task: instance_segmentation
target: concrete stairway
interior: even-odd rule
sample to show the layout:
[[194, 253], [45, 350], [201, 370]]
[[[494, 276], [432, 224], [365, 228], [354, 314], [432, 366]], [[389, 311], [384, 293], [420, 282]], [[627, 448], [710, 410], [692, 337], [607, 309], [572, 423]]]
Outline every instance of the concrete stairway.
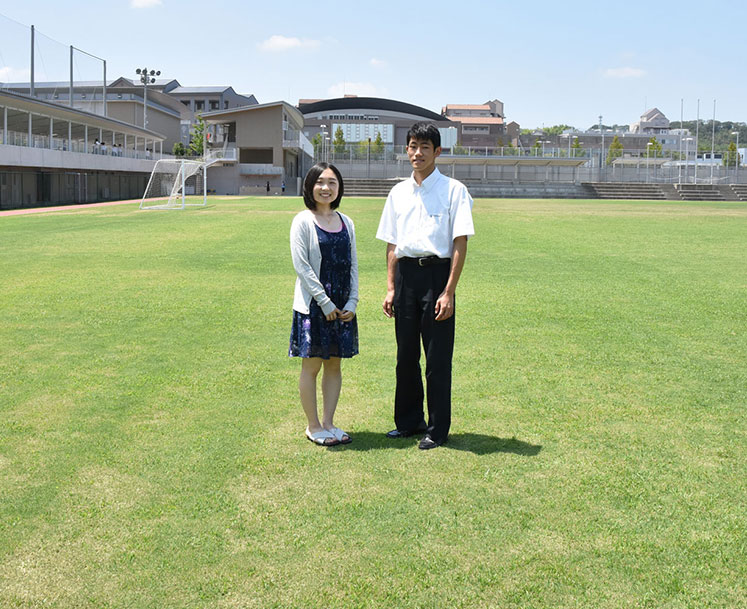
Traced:
[[583, 184], [593, 193], [590, 198], [607, 199], [619, 199], [666, 200], [667, 198], [661, 187], [657, 184], [635, 183], [602, 183], [596, 182]]
[[392, 187], [401, 181], [399, 178], [389, 179], [373, 179], [351, 178], [344, 178], [344, 184], [345, 196], [370, 197], [379, 197], [386, 198]]
[[588, 190], [577, 184], [569, 183], [488, 183], [477, 180], [463, 180], [473, 198], [514, 198], [541, 199], [545, 198], [568, 199], [588, 198], [592, 196]]
[[730, 187], [733, 193], [739, 201], [747, 201], [747, 184], [731, 184]]
[[718, 186], [703, 184], [681, 184], [676, 186], [679, 195], [681, 200], [690, 201], [722, 201], [727, 199]]

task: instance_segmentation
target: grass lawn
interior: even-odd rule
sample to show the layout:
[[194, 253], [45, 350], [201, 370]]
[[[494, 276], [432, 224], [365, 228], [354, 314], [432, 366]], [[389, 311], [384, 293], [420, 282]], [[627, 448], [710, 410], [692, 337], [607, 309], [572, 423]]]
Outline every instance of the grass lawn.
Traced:
[[380, 312], [385, 286], [384, 245], [374, 240], [382, 199], [345, 199], [341, 208], [356, 221], [361, 281], [360, 355], [346, 362], [337, 422], [355, 438], [352, 445], [327, 449], [308, 443], [296, 386], [300, 362], [287, 357], [294, 275], [288, 245], [289, 226], [300, 198], [215, 199], [205, 209], [142, 212], [135, 204], [0, 218], [0, 608], [14, 608], [488, 608], [739, 608], [747, 606], [745, 419], [747, 388], [747, 204], [525, 200], [476, 200], [475, 230], [458, 294], [452, 435], [449, 444], [433, 451], [418, 451], [416, 438], [391, 442], [382, 435], [392, 427], [394, 324]]

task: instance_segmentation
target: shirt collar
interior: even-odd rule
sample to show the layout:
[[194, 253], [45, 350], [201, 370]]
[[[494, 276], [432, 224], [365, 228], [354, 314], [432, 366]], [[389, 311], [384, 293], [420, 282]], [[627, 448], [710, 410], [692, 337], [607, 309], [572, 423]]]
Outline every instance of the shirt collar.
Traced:
[[[442, 175], [436, 167], [432, 173], [424, 180], [420, 186], [422, 188], [428, 193], [437, 182], [438, 182]], [[418, 185], [414, 178], [414, 174], [411, 174], [411, 178], [413, 185], [414, 190]]]

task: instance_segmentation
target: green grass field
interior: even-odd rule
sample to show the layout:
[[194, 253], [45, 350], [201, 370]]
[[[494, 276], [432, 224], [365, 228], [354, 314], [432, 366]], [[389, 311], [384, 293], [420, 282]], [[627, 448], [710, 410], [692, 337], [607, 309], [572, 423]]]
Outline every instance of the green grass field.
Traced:
[[336, 421], [354, 437], [353, 445], [324, 449], [308, 443], [296, 386], [300, 362], [287, 357], [294, 275], [287, 242], [291, 218], [303, 207], [299, 199], [212, 199], [206, 209], [142, 212], [135, 204], [0, 218], [0, 608], [13, 608], [539, 608], [741, 608], [747, 606], [745, 416], [747, 390], [747, 204], [512, 200], [475, 201], [476, 237], [471, 240], [457, 300], [453, 425], [448, 446], [419, 452], [416, 438], [390, 442], [394, 369], [393, 323], [380, 312], [385, 286], [384, 246], [373, 238], [383, 200], [346, 199], [341, 208], [356, 221], [361, 281], [360, 355], [343, 364], [343, 391]]

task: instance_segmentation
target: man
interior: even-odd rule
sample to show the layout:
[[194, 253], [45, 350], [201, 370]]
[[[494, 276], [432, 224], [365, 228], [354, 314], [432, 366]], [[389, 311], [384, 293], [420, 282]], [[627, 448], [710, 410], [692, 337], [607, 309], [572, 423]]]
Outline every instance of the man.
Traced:
[[[383, 305], [385, 316], [394, 317], [397, 346], [396, 384], [394, 414], [396, 428], [386, 435], [390, 438], [400, 438], [425, 433], [419, 444], [420, 449], [436, 448], [446, 442], [450, 428], [451, 408], [451, 376], [455, 321], [454, 316], [455, 292], [465, 260], [468, 236], [475, 234], [471, 214], [472, 200], [464, 184], [440, 174], [435, 162], [441, 152], [439, 131], [432, 123], [415, 123], [407, 133], [407, 152], [413, 171], [411, 178], [396, 185], [387, 198], [376, 237], [387, 242], [387, 292]], [[425, 351], [428, 418], [426, 426], [423, 407], [424, 395], [420, 364], [420, 339]]]

